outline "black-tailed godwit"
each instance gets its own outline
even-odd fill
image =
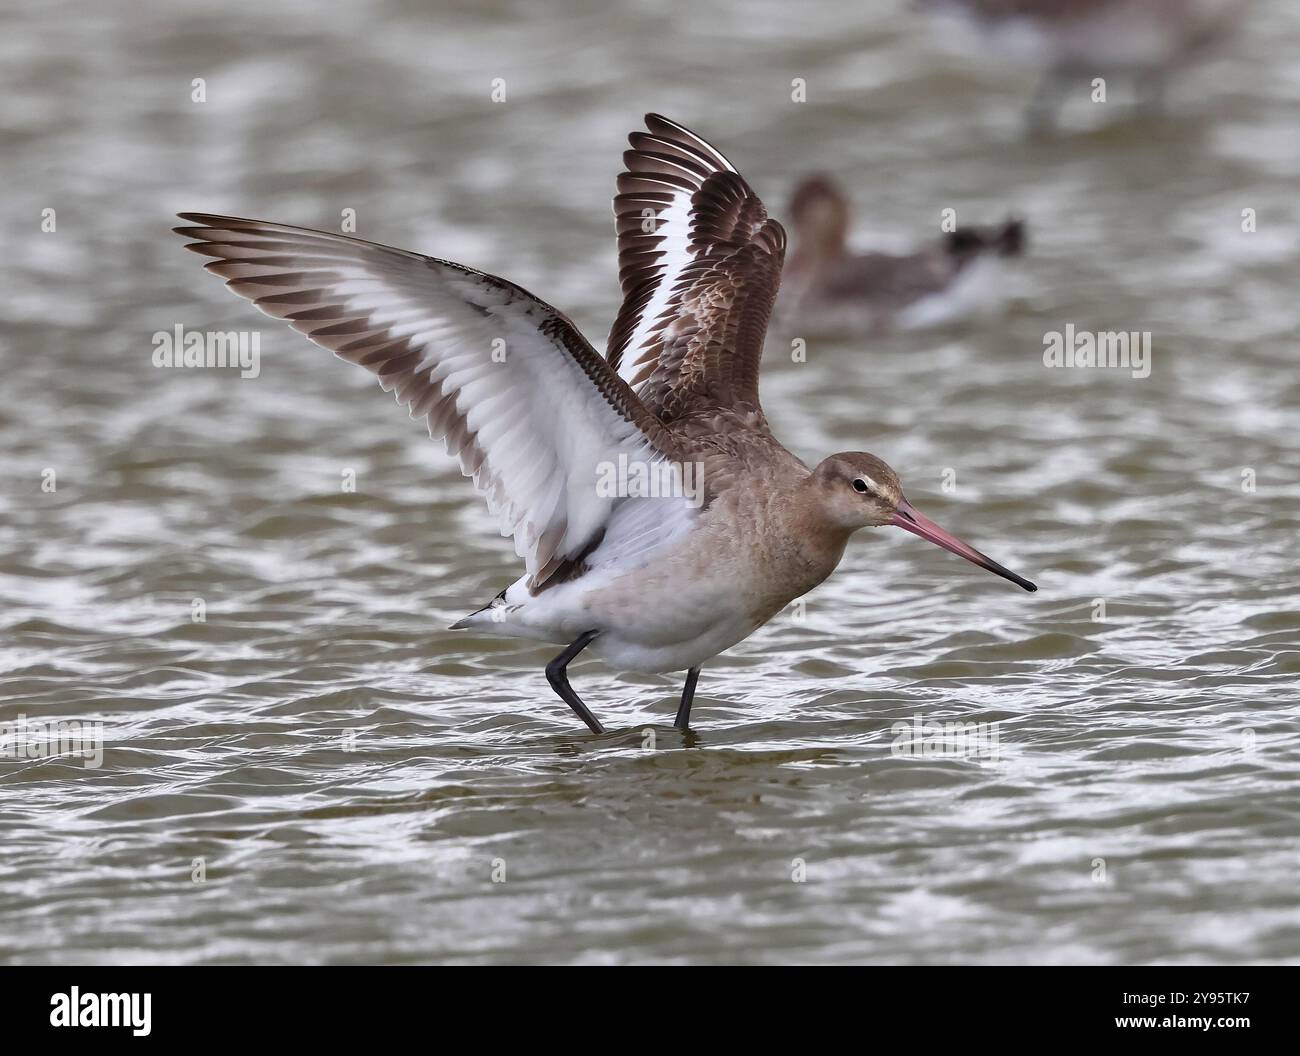
[[[619,670],[689,673],[674,725],[686,730],[700,664],[742,640],[832,573],[857,529],[895,524],[1031,591],[1037,587],[946,532],[908,504],[896,474],[875,455],[847,451],[808,469],[772,436],[758,399],[759,362],[785,250],[785,232],[724,156],[696,134],[657,115],[648,115],[645,132],[633,132],[615,197],[623,302],[602,358],[565,315],[511,282],[450,262],[322,231],[201,213],[180,214],[191,226],[176,228],[232,290],[342,358],[365,367],[458,458],[524,560],[526,572],[488,605],[453,626],[569,644],[545,669],[551,685],[595,733],[603,728],[567,682],[566,665],[587,646]],[[645,488],[646,479],[676,481],[678,487]]]

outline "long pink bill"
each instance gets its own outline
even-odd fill
[[[1009,570],[962,541],[916,510],[905,500],[900,502],[893,517],[892,523],[1012,582],[1030,592],[1037,591],[1037,585]]]

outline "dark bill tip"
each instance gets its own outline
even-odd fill
[[[910,504],[905,501],[897,507],[892,523],[935,544],[940,546],[982,568],[1012,582],[1028,592],[1037,592],[1036,584],[1006,568],[967,544],[915,510]]]

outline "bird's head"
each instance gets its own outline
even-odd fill
[[[789,216],[802,248],[827,252],[840,252],[846,241],[850,218],[849,203],[841,188],[827,176],[818,174],[807,177],[795,188],[789,203]]]
[[[905,497],[897,474],[879,458],[864,452],[844,452],[827,457],[814,470],[810,481],[814,488],[820,518],[850,532],[860,528],[892,525],[917,535],[959,556],[1032,592],[1037,590],[1036,585],[1002,566],[959,539],[917,511]]]

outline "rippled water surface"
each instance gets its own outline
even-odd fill
[[[1163,117],[1131,113],[1122,83],[1104,106],[1073,100],[1058,134],[1029,141],[1021,124],[1032,81],[894,4],[582,4],[547,15],[534,3],[464,3],[432,16],[421,3],[49,3],[0,16],[0,136],[6,252],[0,258],[0,717],[103,722],[102,766],[71,757],[0,760],[0,957],[45,962],[1126,962],[1300,961],[1297,854],[1300,849],[1300,454],[1298,442],[1300,7],[1264,1],[1226,55],[1175,80]],[[551,647],[444,630],[516,576],[516,560],[457,471],[371,380],[228,295],[168,231],[176,210],[207,209],[334,229],[355,208],[359,234],[502,273],[565,309],[598,345],[618,305],[609,199],[625,135],[652,108],[698,128],[726,150],[779,217],[794,181],[810,168],[832,172],[852,188],[861,245],[897,249],[932,236],[944,207],[971,221],[1024,215],[1030,242],[1003,313],[963,328],[809,344],[806,364],[770,342],[763,391],[773,428],[807,462],[836,449],[871,449],[898,468],[915,504],[1041,585],[1032,597],[898,531],[862,532],[836,577],[704,670],[690,737],[671,731],[679,678],[621,675],[596,661],[574,663],[572,680],[612,732],[589,737],[544,683]],[[150,335],[176,326],[262,330],[261,376],[154,369]],[[1065,327],[1152,331],[1151,376],[1043,367],[1043,333]],[[997,723],[997,759],[899,756],[892,726],[923,721]]]

